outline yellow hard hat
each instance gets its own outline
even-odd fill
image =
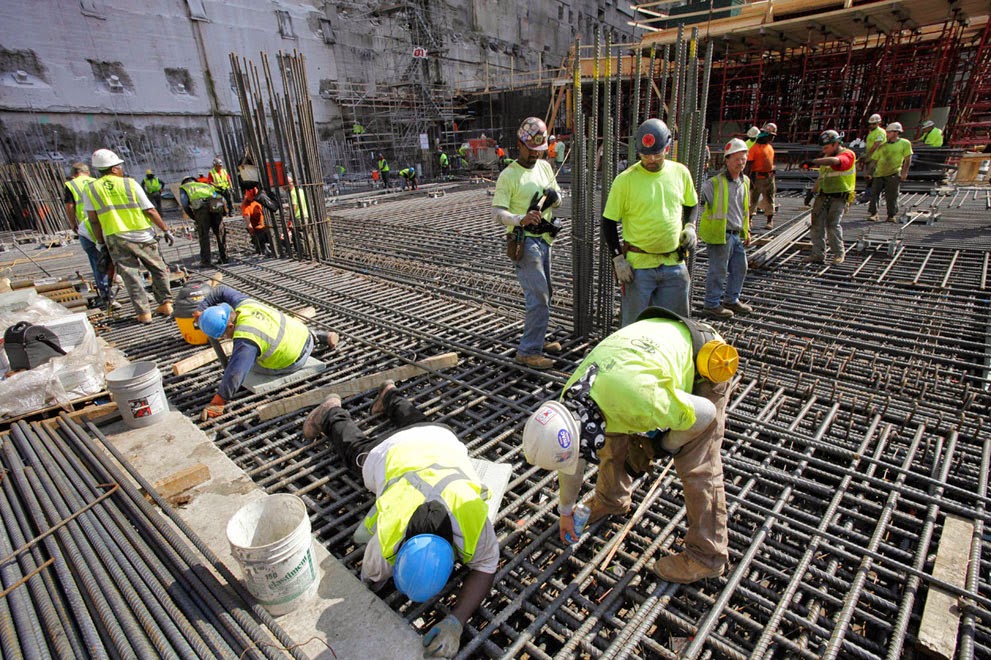
[[[153,173],[154,172],[150,169],[147,169],[146,171],[146,175],[152,175]]]
[[[739,364],[739,354],[733,346],[721,340],[711,340],[704,344],[698,354],[696,362],[699,374],[710,381],[718,383],[728,381],[737,372]]]

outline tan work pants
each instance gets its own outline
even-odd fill
[[[758,178],[754,174],[752,179],[753,185],[751,196],[751,205],[750,212],[752,217],[755,210],[759,207],[768,218],[773,217],[774,213],[775,180],[769,177]]]

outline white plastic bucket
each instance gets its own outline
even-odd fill
[[[155,363],[146,361],[127,364],[113,371],[106,377],[107,387],[117,404],[126,425],[132,428],[140,428],[152,425],[162,420],[169,409],[162,383],[162,377]]]
[[[244,506],[236,512],[227,525],[227,535],[233,556],[240,564],[248,591],[275,617],[291,612],[316,592],[318,584],[317,569],[313,562],[311,528],[305,505],[301,499],[292,494],[277,494],[267,496]]]

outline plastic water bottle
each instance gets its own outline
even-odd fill
[[[578,504],[574,509],[573,513],[574,519],[574,525],[576,537],[575,541],[577,541],[577,537],[580,537],[589,518],[591,511],[589,507],[583,504]]]

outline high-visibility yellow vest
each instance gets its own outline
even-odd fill
[[[380,172],[390,172],[390,167],[388,163],[387,159],[380,159],[377,164]]]
[[[214,187],[220,190],[225,190],[231,188],[231,181],[228,173],[225,168],[221,168],[220,171],[212,169],[208,172]]]
[[[235,326],[233,338],[247,339],[259,347],[261,354],[256,362],[261,367],[272,370],[283,369],[292,365],[300,358],[309,338],[309,331],[305,325],[296,319],[288,317],[278,310],[248,299],[237,306],[238,317]]]
[[[378,537],[383,556],[389,563],[393,564],[411,518],[418,507],[426,501],[441,501],[447,509],[454,532],[463,536],[463,547],[455,547],[461,562],[466,563],[472,559],[481,533],[487,520],[489,491],[482,483],[471,480],[467,475],[473,471],[466,456],[450,456],[442,446],[427,435],[421,438],[411,438],[396,445],[387,452],[385,466],[385,488],[364,521],[367,530]]]
[[[80,175],[65,182],[66,187],[70,190],[73,196],[75,204],[75,212],[79,223],[84,225],[90,237],[93,237],[92,227],[84,207],[83,193],[87,185],[96,180],[88,175]]]
[[[205,200],[210,198],[216,196],[216,189],[210,184],[194,181],[180,185],[181,189],[187,193],[192,210],[199,210],[203,205]]]
[[[941,147],[943,144],[943,137],[942,130],[934,127],[928,131],[924,138],[924,145],[935,147]]]
[[[146,193],[150,195],[159,192],[162,188],[162,182],[157,177],[149,178],[145,177],[142,181],[142,185]]]
[[[108,174],[89,183],[85,190],[97,214],[104,236],[110,236],[127,231],[140,231],[150,228],[152,224],[139,205],[135,189],[138,185],[133,179]]]
[[[714,244],[726,244],[726,231],[729,201],[729,182],[724,171],[713,177],[713,201],[704,207],[699,223],[698,236],[703,242]],[[742,211],[743,225],[741,236],[745,241],[749,234],[750,185],[748,177],[741,175],[744,192],[744,199]]]
[[[856,177],[855,162],[849,169],[841,171],[834,170],[829,166],[821,166],[819,172],[819,181],[820,191],[824,193],[835,193],[850,192],[855,189]],[[847,149],[843,149],[840,153],[850,151]]]
[[[439,156],[439,161],[441,166],[447,166],[449,163],[449,159],[446,153],[441,153]]]
[[[295,214],[304,220],[308,220],[309,216],[307,204],[307,199],[304,192],[296,186],[290,190],[290,199]]]

